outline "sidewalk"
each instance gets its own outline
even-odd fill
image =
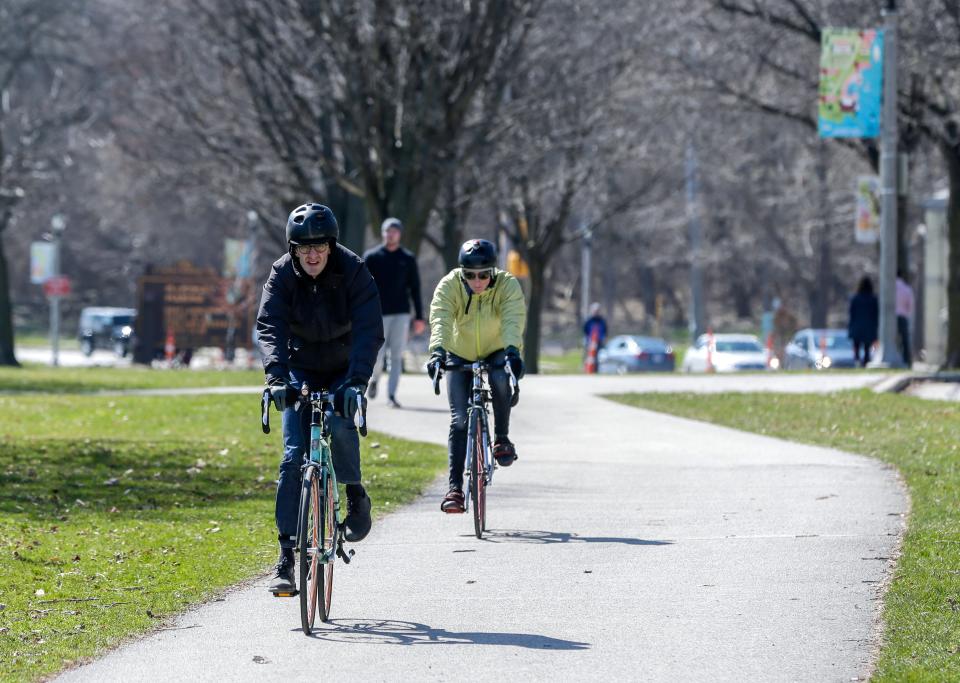
[[[70,681],[193,680],[302,680],[343,676],[365,680],[505,680],[509,678],[581,680],[851,680],[869,675],[879,612],[878,592],[889,571],[907,503],[894,471],[869,458],[800,445],[629,408],[595,397],[592,393],[645,387],[653,378],[532,377],[525,380],[512,431],[521,459],[510,469],[499,470],[489,494],[489,539],[474,539],[471,518],[439,513],[440,481],[421,500],[379,521],[350,566],[337,566],[331,626],[312,639],[299,632],[298,602],[269,597],[266,577],[179,617],[172,626],[61,677]],[[426,441],[445,442],[447,423],[446,397],[435,397],[424,378],[405,377],[400,387],[401,411],[371,402],[371,428]],[[701,385],[698,378],[670,378],[690,386]],[[789,391],[802,386],[784,375]],[[755,383],[773,389],[764,375]]]

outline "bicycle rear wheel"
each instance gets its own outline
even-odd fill
[[[323,622],[328,622],[331,607],[336,538],[337,532],[333,477],[326,474],[323,478],[323,488],[324,492],[323,503],[320,509],[320,546],[327,560],[321,564],[322,570],[322,584],[320,590],[321,599],[320,603],[321,607],[320,617]]]
[[[478,414],[473,416],[468,443],[468,460],[471,464],[469,475],[470,479],[470,492],[473,505],[473,515],[475,534],[478,539],[482,538],[483,531],[485,527],[485,490],[484,463],[482,424]]]
[[[319,580],[320,566],[320,555],[322,548],[320,541],[321,528],[320,472],[316,466],[311,465],[306,468],[303,476],[300,501],[300,518],[298,538],[300,603],[302,629],[308,636],[312,631],[316,615],[318,602],[323,602],[324,597],[317,593],[323,590],[323,582]]]

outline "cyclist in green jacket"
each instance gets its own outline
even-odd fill
[[[432,380],[446,362],[485,360],[491,364],[506,363],[518,380],[524,373],[520,352],[526,316],[524,296],[518,280],[511,274],[496,268],[497,256],[495,245],[486,240],[475,239],[464,242],[459,253],[459,266],[443,277],[436,287],[431,304],[429,318],[431,333],[428,372]],[[466,453],[467,412],[471,379],[469,373],[451,372],[446,374],[446,386],[451,412],[451,421],[448,441],[449,461],[449,490],[441,504],[441,509],[449,514],[464,512],[463,473]],[[500,466],[510,466],[517,458],[516,449],[508,437],[511,405],[511,391],[506,370],[501,367],[489,371],[495,426],[494,457]]]

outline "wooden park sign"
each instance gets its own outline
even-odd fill
[[[213,268],[196,266],[184,260],[172,266],[148,267],[146,273],[138,280],[137,293],[136,341],[133,362],[146,363],[164,356],[164,346],[171,334],[176,348],[181,351],[207,347],[234,348],[251,346],[251,332],[256,313],[249,279],[224,278]]]

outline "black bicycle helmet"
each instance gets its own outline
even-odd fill
[[[479,239],[473,239],[463,243],[459,251],[458,262],[461,267],[472,269],[492,268],[496,266],[497,258],[496,248],[493,243],[487,240]]]
[[[337,221],[332,211],[326,206],[316,203],[307,203],[293,210],[289,216],[286,226],[286,235],[289,245],[314,244],[326,241],[337,241],[339,236],[339,230]]]

